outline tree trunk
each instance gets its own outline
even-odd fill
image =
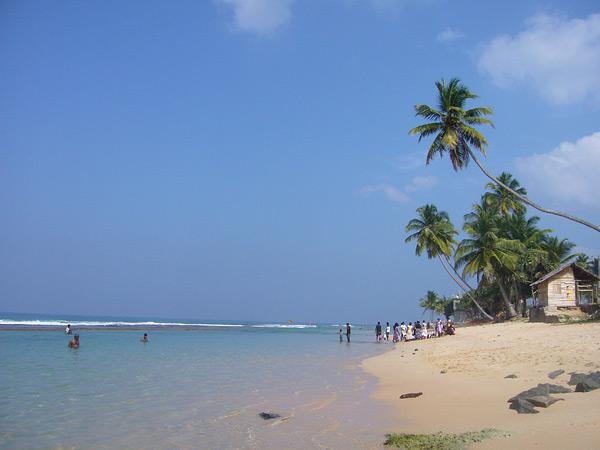
[[[517,305],[518,305],[520,301],[521,311],[521,315],[524,319],[526,316],[527,309],[526,300],[522,293],[519,285],[519,281],[515,279],[514,282],[516,297]]]
[[[475,291],[461,275],[457,272],[456,268],[452,264],[447,256],[445,255],[446,262],[452,269],[454,273],[460,280],[463,284],[462,288],[464,289],[467,294],[474,302],[479,309],[486,317],[492,320],[496,320],[481,308],[474,299],[470,292],[471,291]]]
[[[544,208],[534,203],[525,197],[516,192],[491,175],[481,164],[475,156],[471,149],[467,147],[470,155],[477,165],[484,173],[488,177],[498,185],[505,189],[525,203],[542,212],[559,216],[573,221],[586,226],[596,231],[600,232],[600,227],[583,220],[575,217],[568,214]]]
[[[491,270],[498,283],[504,303],[506,308],[507,318],[511,319],[517,316],[517,314],[513,304],[511,303],[509,298],[506,292],[506,290],[500,278],[494,269]]]
[[[484,311],[483,309],[470,293],[468,289],[465,289],[456,278],[450,271],[447,267],[440,255],[438,253],[438,257],[444,268],[451,277],[457,284],[458,286],[463,288],[465,292],[474,303],[479,310],[484,316],[490,320],[494,321],[494,317],[493,317]]]

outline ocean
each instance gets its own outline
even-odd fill
[[[372,327],[353,326],[351,344],[337,342],[341,324],[318,324],[182,321],[109,317],[79,317],[0,314],[0,449],[299,449],[379,449],[385,439],[383,430],[391,426],[388,409],[368,399],[377,381],[359,367],[363,360],[391,349],[393,344],[376,344]],[[80,349],[66,348],[71,337],[63,332],[67,322],[80,337]],[[266,420],[259,416],[264,412],[279,416]],[[139,342],[144,333],[148,333],[149,343]]]

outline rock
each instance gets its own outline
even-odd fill
[[[558,401],[563,400],[565,399],[551,397],[549,396],[538,396],[536,397],[528,398],[527,401],[533,405],[539,407],[547,408],[549,406],[557,402]]]
[[[540,384],[537,387],[524,391],[509,399],[508,402],[513,402],[519,399],[525,400],[529,398],[540,396],[548,396],[550,392],[549,391],[549,384],[544,385]]]
[[[566,393],[572,392],[572,390],[566,387],[565,387],[558,385],[546,383],[545,384],[541,384],[537,386],[543,386],[548,388],[549,394]]]
[[[511,374],[504,377],[506,379],[514,379],[518,378],[517,375],[513,374]]]
[[[587,376],[586,374],[578,373],[571,373],[571,377],[567,384],[570,385],[576,385],[581,382],[584,381]]]
[[[414,398],[418,397],[422,395],[422,392],[418,392],[416,393],[412,393],[402,394],[399,398],[401,399]]]
[[[590,374],[582,381],[578,383],[575,388],[575,392],[589,392],[596,389],[600,389],[600,377],[595,374]]]
[[[550,379],[554,379],[561,375],[561,374],[565,373],[565,370],[561,369],[559,369],[549,373],[548,376]]]
[[[273,419],[281,417],[279,414],[275,414],[271,413],[262,412],[258,415],[265,420]]]
[[[531,403],[526,400],[519,398],[511,402],[511,406],[508,408],[515,410],[520,414],[535,414],[540,412],[535,409]]]
[[[588,378],[591,378],[600,383],[600,371],[596,371],[598,372],[594,372],[589,375]]]
[[[591,386],[584,380],[576,385],[575,390],[575,392],[580,392],[580,393],[584,392],[588,392],[597,389]]]

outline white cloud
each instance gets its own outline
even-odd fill
[[[422,150],[411,153],[404,153],[394,158],[393,165],[399,169],[406,170],[411,170],[420,167],[425,167],[426,158],[427,152],[426,150]]]
[[[463,33],[459,31],[461,30],[448,28],[446,30],[442,32],[437,35],[436,39],[441,42],[452,42],[465,37],[467,36]]]
[[[566,142],[561,143],[559,147],[545,154],[535,154],[530,157],[515,159],[516,168],[527,177],[528,190],[539,190],[549,197],[564,202],[574,202],[589,206],[600,206],[600,178],[598,174],[600,167],[600,132],[581,138],[574,143]]]
[[[439,179],[435,176],[427,176],[425,177],[414,177],[411,184],[406,186],[405,189],[406,192],[413,192],[425,190],[429,190],[436,186],[439,182]]]
[[[362,188],[359,192],[363,197],[368,198],[375,193],[381,193],[385,195],[389,200],[399,203],[406,203],[410,198],[402,191],[397,189],[390,185],[382,183],[375,186],[366,186]]]
[[[381,183],[375,186],[366,186],[359,190],[359,194],[364,197],[367,198],[376,193],[380,193],[387,197],[391,201],[402,204],[408,202],[411,198],[406,194],[419,191],[430,190],[438,184],[439,180],[436,176],[427,176],[425,177],[414,177],[411,183],[406,185],[403,191],[385,183]]]
[[[478,66],[480,71],[491,76],[493,83],[503,88],[521,85],[529,86],[554,103],[561,104],[580,102],[590,97],[600,103],[600,14],[592,14],[584,19],[563,20],[558,17],[541,14],[526,20],[527,29],[514,37],[506,35],[497,37],[489,43],[482,46]]]
[[[228,4],[232,6],[234,11],[234,20],[236,27],[243,31],[248,31],[260,34],[268,34],[272,32],[289,21],[291,17],[291,7],[295,0],[216,0],[219,2]]]

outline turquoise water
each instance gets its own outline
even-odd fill
[[[269,324],[184,322],[111,318],[74,318],[17,316],[4,314],[0,318],[0,449],[68,449],[137,448],[158,449],[176,448],[219,449],[346,449],[379,448],[386,424],[386,410],[368,400],[375,381],[358,367],[362,360],[389,350],[393,345],[373,343],[371,330],[354,328],[351,345],[338,343],[339,326],[321,325]],[[62,332],[64,319],[80,334],[81,348],[66,348],[71,337]],[[277,413],[279,418],[265,421],[257,415],[262,412]],[[149,343],[139,342],[144,332],[149,333]]]

